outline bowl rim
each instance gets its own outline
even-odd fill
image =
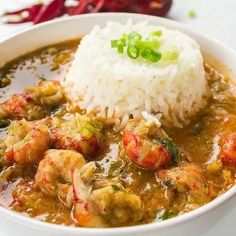
[[[0,205],[0,212],[7,215],[13,219],[20,221],[24,224],[29,224],[33,226],[42,228],[50,230],[59,230],[60,232],[73,233],[95,233],[102,236],[111,234],[116,235],[123,233],[129,233],[131,234],[137,232],[142,233],[146,233],[153,230],[157,231],[175,225],[189,221],[200,216],[205,213],[213,210],[221,205],[231,198],[236,194],[236,184],[227,191],[210,202],[194,210],[179,216],[160,222],[155,222],[147,224],[131,226],[110,228],[84,228],[69,226],[59,225],[40,221],[5,208]],[[179,30],[183,29],[189,32],[202,38],[203,40],[212,42],[223,49],[225,51],[232,54],[236,57],[236,52],[228,46],[210,37],[192,30],[190,27],[176,21],[164,18],[153,16],[141,14],[133,13],[94,13],[90,14],[87,14],[69,17],[65,17],[54,20],[47,22],[42,23],[33,27],[21,29],[21,30],[14,33],[9,36],[0,39],[0,44],[4,43],[11,39],[24,34],[31,31],[36,31],[42,28],[50,26],[64,22],[84,18],[93,18],[114,16],[136,17],[140,17],[140,20],[145,20],[151,19],[161,23],[165,22],[169,25],[176,26]]]

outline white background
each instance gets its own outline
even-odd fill
[[[236,0],[174,0],[174,5],[169,15],[169,18],[179,21],[188,25],[195,30],[208,35],[226,44],[232,48],[236,50]],[[236,207],[222,220],[220,224],[211,229],[205,236],[222,236],[226,234],[229,236],[236,236],[236,228],[232,227],[227,224],[229,219],[235,218],[236,223]],[[30,3],[35,1],[31,0],[0,0],[0,14],[6,10],[10,10],[24,6],[24,4],[28,5]],[[11,25],[4,25],[0,23],[0,39],[8,36],[12,33],[17,31],[25,27],[31,27],[30,24],[19,25],[15,26]],[[196,18],[192,19],[188,16],[189,11],[193,10],[196,14]],[[190,231],[185,234],[191,236]],[[1,234],[1,231],[0,236],[7,236]]]

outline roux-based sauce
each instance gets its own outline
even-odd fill
[[[121,134],[115,132],[111,129],[107,129],[104,135],[106,146],[101,154],[95,158],[100,173],[103,178],[110,179],[118,178],[123,182],[125,187],[140,197],[145,209],[145,215],[139,223],[140,224],[164,220],[194,209],[208,202],[224,192],[234,184],[236,165],[217,166],[216,170],[209,164],[218,162],[221,148],[220,140],[223,133],[232,133],[236,131],[236,107],[235,84],[228,78],[222,75],[210,67],[206,65],[206,69],[207,77],[212,94],[208,106],[192,119],[191,123],[187,127],[180,129],[166,129],[168,134],[176,145],[180,148],[184,160],[190,162],[200,165],[204,172],[205,180],[210,186],[209,199],[205,200],[201,204],[193,202],[190,205],[184,196],[174,195],[168,191],[168,186],[161,185],[157,180],[155,171],[142,170],[126,160],[119,158],[121,145]],[[38,165],[26,166],[15,164],[9,167],[0,163],[0,205],[4,207],[21,213],[39,220],[58,224],[69,225],[76,225],[71,214],[71,209],[68,209],[59,199],[49,196],[42,191],[35,181],[35,175]],[[0,69],[0,73],[1,77],[8,77],[11,81],[10,85],[0,89],[0,101],[3,102],[9,98],[12,94],[22,92],[24,88],[36,85],[41,80],[62,80],[65,76],[76,49],[79,41],[73,41],[44,48],[17,59]],[[2,128],[0,136],[4,139],[8,128]],[[125,225],[130,225],[137,224],[137,222],[130,222]]]

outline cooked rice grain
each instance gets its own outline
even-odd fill
[[[95,26],[90,33],[83,38],[75,55],[74,60],[65,81],[65,86],[67,95],[73,104],[77,105],[88,113],[95,113],[97,116],[113,120],[116,125],[124,123],[128,116],[140,117],[143,111],[156,114],[161,113],[163,123],[172,126],[180,127],[189,122],[189,118],[194,115],[206,105],[208,94],[209,92],[204,70],[202,55],[198,44],[188,36],[176,30],[172,30],[142,22],[135,24],[130,20],[124,25],[114,22],[107,23],[106,27],[102,28]],[[111,48],[111,40],[120,38],[123,34],[135,31],[139,33],[144,37],[150,33],[157,30],[162,30],[162,36],[160,37],[161,45],[159,50],[163,52],[172,48],[177,48],[180,54],[178,60],[173,62],[162,60],[156,63],[150,63],[141,59],[133,60],[129,58],[126,54],[118,54],[116,50]]]

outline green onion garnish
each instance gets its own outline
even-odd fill
[[[135,32],[131,32],[128,36],[128,40],[131,41],[137,41],[142,40],[142,36],[139,34]]]
[[[162,51],[163,57],[162,56],[163,60],[168,61],[177,61],[179,57],[179,49],[175,47],[170,47],[172,48],[168,48],[167,50]]]
[[[117,46],[117,44],[118,40],[112,40],[111,42],[111,46],[112,48],[116,48]]]
[[[148,61],[153,63],[157,62],[162,58],[162,54],[158,51],[160,44],[159,38],[162,34],[162,30],[156,30],[158,31],[151,32],[147,37],[143,39],[142,35],[136,32],[132,32],[128,34],[124,34],[123,33],[122,38],[114,40],[111,41],[111,46],[112,48],[116,48],[118,53],[122,54],[127,53],[128,57],[134,60],[140,57]],[[174,58],[174,55],[169,56]]]
[[[111,47],[113,48],[117,48],[118,53],[119,53],[123,54],[124,50],[124,48],[126,45],[126,43],[124,39],[121,39],[117,40],[112,40],[111,43]]]
[[[152,32],[152,35],[155,36],[159,37],[162,36],[162,32],[163,31],[160,30]]]
[[[117,48],[118,53],[123,54],[124,50],[124,46],[120,45],[118,45]]]
[[[193,19],[197,17],[197,15],[195,11],[193,10],[189,11],[188,14],[189,18]]]
[[[139,48],[135,47],[137,46],[130,45],[129,47],[128,45],[127,52],[128,56],[132,59],[136,59],[140,56],[140,52]]]
[[[135,44],[141,49],[150,48],[154,50],[159,48],[160,44],[158,41],[139,41]]]
[[[154,63],[159,61],[160,60],[162,55],[160,54],[162,53],[157,52],[150,48],[146,48],[141,54],[142,58],[143,58],[149,61]]]

